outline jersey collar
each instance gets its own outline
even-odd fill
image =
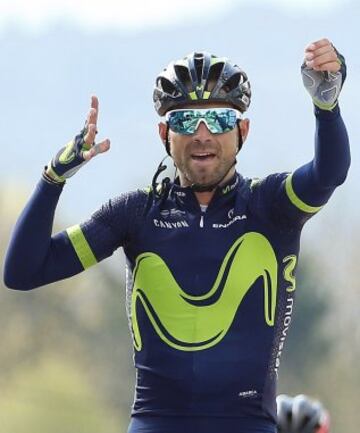
[[[216,187],[214,195],[210,203],[209,202],[209,207],[223,205],[225,201],[226,201],[232,198],[236,192],[244,182],[244,178],[239,173],[235,172],[235,174],[225,183],[220,186]],[[190,209],[199,210],[200,207],[194,192],[190,186],[184,187],[180,186],[178,177],[172,185],[170,194],[172,195],[179,204],[183,204]]]

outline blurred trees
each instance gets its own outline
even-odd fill
[[[0,433],[46,433],[50,431],[57,433],[90,433],[94,432],[111,433],[126,431],[133,395],[134,371],[132,365],[131,341],[125,311],[125,291],[121,274],[103,263],[73,278],[27,292],[19,292],[6,289],[1,281],[0,337],[1,341],[0,358],[1,371],[0,382],[2,391],[0,397]],[[0,194],[0,217],[2,222],[0,230],[0,253],[1,263],[8,243],[11,226],[16,220],[27,194],[10,194],[3,190]]]
[[[352,311],[351,305],[339,304],[344,285],[337,285],[335,280],[331,279],[317,258],[304,255],[300,260],[300,265],[298,269],[295,310],[291,326],[283,355],[279,378],[279,393],[286,393],[292,395],[304,393],[321,400],[330,412],[331,416],[331,431],[338,431],[357,432],[356,426],[360,423],[360,415],[358,410],[360,381],[360,374],[357,366],[358,362],[359,345],[356,339],[357,326],[343,326],[348,319],[346,315],[348,311]],[[357,278],[352,278],[352,291],[358,288]],[[359,296],[353,298],[354,305],[359,309]]]

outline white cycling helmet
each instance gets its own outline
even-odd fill
[[[284,394],[277,397],[278,433],[329,433],[329,428],[330,420],[328,412],[319,401],[310,398],[304,395],[299,395],[292,397]]]

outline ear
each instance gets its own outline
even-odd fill
[[[241,120],[239,125],[240,133],[242,138],[242,142],[244,143],[248,135],[250,126],[250,120],[246,118]]]
[[[166,145],[166,139],[167,127],[166,123],[162,122],[161,121],[158,125],[158,127],[159,135],[164,145]]]

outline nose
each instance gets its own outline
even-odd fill
[[[212,135],[205,122],[201,120],[200,121],[196,130],[194,134],[194,138],[199,140],[200,141],[206,141],[206,140],[211,138],[211,134]]]

